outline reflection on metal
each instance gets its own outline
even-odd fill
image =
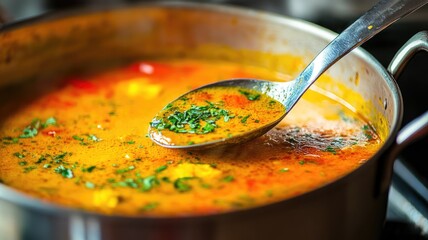
[[[403,164],[401,160],[397,160],[394,167],[395,178],[390,189],[388,203],[388,211],[396,214],[399,218],[416,226],[421,230],[421,234],[428,237],[428,188],[418,180],[414,173]]]
[[[87,234],[87,239],[90,240],[101,240],[101,230],[99,222],[96,220],[98,219],[90,218],[87,221],[87,229],[88,227]]]
[[[84,219],[79,215],[74,215],[76,216],[72,216],[70,220],[70,228],[69,226],[70,231],[69,232],[70,236],[70,240],[76,240],[85,239],[85,228]]]
[[[0,205],[0,239],[14,240],[18,240],[23,239],[23,235],[21,227],[23,222],[23,217],[21,213],[20,209],[16,208],[5,202],[1,202]]]
[[[96,219],[89,218],[89,219],[84,217],[80,215],[75,215],[71,217],[70,222],[69,232],[70,240],[101,240],[101,235],[99,223]]]
[[[418,209],[400,193],[396,190],[395,186],[393,185],[390,189],[390,194],[389,203],[391,207],[401,211],[400,212],[407,218],[406,220],[420,228],[423,235],[428,236],[428,219],[418,211]]]

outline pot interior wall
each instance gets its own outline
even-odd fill
[[[31,24],[6,27],[0,34],[0,101],[8,103],[0,107],[0,113],[3,117],[15,108],[11,92],[18,91],[19,96],[26,96],[29,100],[37,95],[53,88],[58,77],[89,71],[99,70],[143,59],[191,57],[232,61],[265,67],[296,76],[311,59],[333,38],[334,34],[316,26],[299,21],[251,11],[222,7],[187,5],[175,5],[135,7],[116,10],[104,10],[100,12],[69,13],[58,16],[48,16]],[[317,81],[317,86],[328,91],[345,100],[373,124],[384,139],[396,123],[396,118],[399,101],[394,83],[376,61],[359,49],[348,55],[327,72],[337,81]],[[24,84],[25,88],[20,87],[16,84]]]

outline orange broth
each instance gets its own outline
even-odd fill
[[[140,62],[130,66],[90,76],[66,79],[64,86],[35,100],[6,119],[0,129],[0,182],[44,201],[81,209],[109,214],[169,216],[210,214],[263,205],[293,197],[320,187],[352,171],[370,158],[380,146],[381,140],[363,119],[340,104],[319,93],[310,90],[278,126],[263,136],[247,143],[230,147],[199,151],[167,149],[153,143],[147,135],[149,124],[155,114],[176,97],[193,88],[222,79],[245,77],[279,80],[275,73],[260,68],[224,62],[214,62],[197,60],[173,60],[156,62]],[[225,104],[232,104],[243,99],[224,100]]]

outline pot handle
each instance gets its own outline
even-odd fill
[[[386,158],[386,166],[383,166],[383,173],[390,176],[381,176],[380,193],[389,188],[392,171],[392,166],[399,153],[412,142],[428,135],[428,110],[425,113],[413,120],[405,126],[399,131],[392,148],[392,150]],[[428,51],[428,31],[421,31],[408,40],[398,51],[388,66],[388,71],[396,80],[398,78],[409,61],[416,53],[422,50]]]

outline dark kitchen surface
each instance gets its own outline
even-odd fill
[[[390,193],[387,220],[381,240],[392,239],[428,239],[428,156],[425,152],[428,147],[428,137],[425,137],[405,150],[394,168],[393,184]],[[374,2],[373,0],[363,0],[359,1],[351,0],[274,0],[268,1],[246,0],[212,0],[207,2],[224,3],[269,11],[305,19],[337,32],[341,31]],[[363,47],[382,63],[386,68],[394,55],[405,42],[416,33],[423,30],[428,30],[428,5],[417,12],[393,25],[363,45]],[[411,60],[398,81],[399,86],[402,92],[404,101],[404,114],[403,125],[425,112],[428,108],[428,53],[419,53]],[[124,2],[144,2],[136,0],[95,0],[89,1],[77,0],[0,0],[0,4],[13,20],[20,20],[52,10],[82,5],[96,6],[100,4],[112,4]]]

